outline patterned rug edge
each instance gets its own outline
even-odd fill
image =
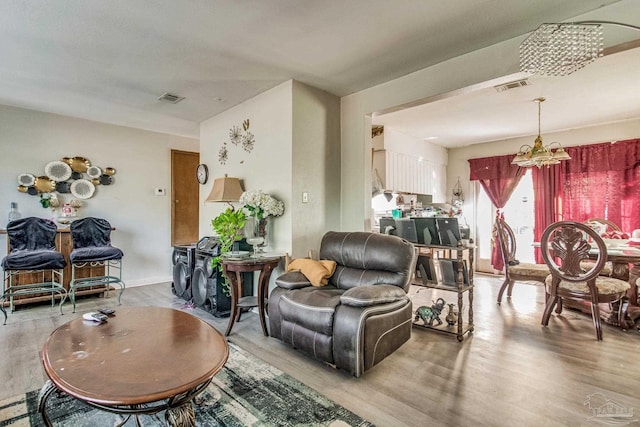
[[[230,357],[223,370],[216,375],[212,382],[198,398],[194,406],[196,413],[196,425],[204,427],[267,426],[372,427],[372,424],[292,377],[230,342]],[[47,403],[48,412],[55,426],[76,427],[103,425],[113,425],[124,418],[92,408],[68,396],[57,397],[54,393]],[[0,402],[0,427],[40,427],[45,424],[37,410],[38,389]],[[141,425],[146,427],[165,425],[163,412],[154,415],[141,417]],[[135,426],[135,420],[131,419],[124,426]]]

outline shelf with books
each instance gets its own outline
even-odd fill
[[[457,301],[453,304],[446,304],[443,298],[437,298],[430,307],[425,305],[416,307],[413,325],[456,335],[458,341],[462,341],[465,335],[474,331],[473,314],[473,265],[475,248],[471,242],[465,245],[460,242],[455,247],[435,245],[421,245],[417,268],[420,280],[413,284],[437,291],[453,292],[457,294]],[[455,322],[450,318],[444,323],[440,317],[445,309],[444,305],[449,305],[450,315],[456,305]],[[466,308],[464,302],[465,294],[467,299]]]

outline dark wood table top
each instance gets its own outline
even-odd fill
[[[107,323],[97,324],[78,318],[67,323],[54,330],[43,346],[42,358],[45,371],[57,388],[81,400],[108,405],[133,405],[159,401],[193,389],[213,377],[225,364],[230,352],[225,338],[210,325],[194,316],[175,309],[155,307],[123,307],[116,310],[115,316],[109,318]]]
[[[227,266],[227,268],[233,271],[243,271],[243,267],[247,267],[253,269],[247,271],[257,271],[261,269],[264,265],[268,264],[272,264],[277,265],[282,258],[282,256],[278,255],[265,255],[257,257],[252,256],[240,259],[232,258],[222,257],[222,263]]]

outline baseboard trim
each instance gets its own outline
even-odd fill
[[[126,288],[130,288],[134,287],[157,284],[168,283],[170,284],[173,280],[171,276],[161,277],[147,278],[135,280],[125,280]]]

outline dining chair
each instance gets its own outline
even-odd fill
[[[582,223],[589,226],[602,236],[603,233],[613,231],[621,231],[621,228],[612,221],[602,218],[589,218]],[[607,276],[611,276],[613,273],[613,266],[611,262],[607,262],[600,273],[600,275]],[[621,276],[628,277],[628,265],[626,265],[626,271],[624,271],[624,266],[620,267],[621,271],[617,273],[619,274],[618,279]],[[583,267],[587,269],[593,264],[593,260],[585,260]]]
[[[603,218],[589,218],[583,222],[588,225],[600,225],[603,229],[598,233],[601,234],[606,231],[621,231],[621,229],[618,225],[611,221]]]
[[[72,276],[69,288],[69,296],[73,306],[73,310],[75,314],[76,304],[75,299],[77,291],[89,287],[103,286],[108,294],[112,284],[118,284],[120,288],[118,296],[118,304],[121,304],[121,297],[126,285],[122,279],[122,263],[123,253],[121,249],[112,246],[110,237],[111,231],[111,225],[107,220],[93,217],[88,217],[71,222],[70,231],[73,243],[73,249],[69,256],[72,267]],[[85,277],[81,272],[84,267],[97,267],[104,267],[104,274],[92,277]]]
[[[563,299],[586,302],[590,304],[593,322],[596,332],[597,341],[602,339],[599,303],[606,303],[611,304],[622,299],[630,287],[627,281],[599,275],[607,260],[607,249],[603,240],[595,230],[585,224],[569,221],[561,221],[552,224],[544,230],[541,240],[542,255],[551,272],[545,281],[547,295],[544,312],[542,318],[542,325],[547,327],[552,312],[556,304],[561,304]],[[587,260],[593,250],[597,251],[597,257],[591,268],[586,269],[582,261]],[[620,303],[617,310],[618,324],[622,324],[622,303]],[[594,244],[596,248],[592,248],[590,241]],[[560,310],[555,310],[558,314],[562,311],[560,306]]]
[[[498,293],[497,301],[500,305],[505,290],[507,290],[507,297],[511,299],[513,287],[516,281],[534,281],[544,283],[545,279],[551,273],[546,264],[522,263],[516,259],[516,242],[515,235],[512,229],[503,218],[498,218],[496,222],[497,234],[503,258],[505,279]]]

